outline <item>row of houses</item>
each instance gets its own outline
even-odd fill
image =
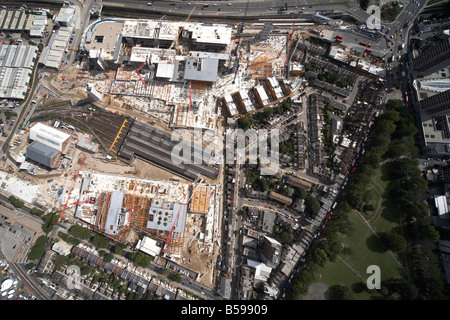
[[[188,297],[184,294],[177,295],[177,289],[159,279],[135,270],[135,268],[131,268],[129,264],[119,261],[114,260],[107,262],[93,249],[85,246],[81,244],[73,247],[61,241],[53,245],[51,253],[57,252],[58,254],[67,255],[72,252],[75,256],[93,266],[98,270],[106,272],[113,275],[122,281],[128,283],[128,288],[133,291],[142,295],[151,292],[157,297],[167,300],[183,299]],[[92,281],[92,277],[82,277],[78,285],[78,294],[87,299],[92,300],[115,300],[125,298],[105,283],[101,284]],[[70,276],[65,267],[57,271],[45,271],[45,268],[41,267],[42,263],[37,270],[43,274],[52,272],[51,280],[63,288],[67,288],[67,284]],[[56,289],[51,285],[46,289],[54,292],[49,292],[51,296],[60,297],[62,294],[57,294]],[[48,262],[44,262],[46,267]]]
[[[239,91],[231,94],[229,93],[225,94],[221,99],[229,117],[234,117],[240,114],[245,114],[264,107],[275,101],[287,96],[291,93],[291,88],[282,81],[277,80],[275,77],[270,77],[260,82],[260,84],[248,90],[242,89]]]

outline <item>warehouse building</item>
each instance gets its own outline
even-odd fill
[[[17,99],[24,99],[26,94],[31,77],[34,64],[35,63],[38,51],[36,46],[20,45],[21,46],[13,45],[2,45],[0,48],[0,98]]]
[[[40,142],[42,144],[57,150],[63,154],[65,153],[65,151],[71,140],[71,136],[61,131],[49,126],[43,124],[39,122],[30,129],[30,139],[36,141]]]
[[[61,152],[55,149],[37,141],[34,141],[31,145],[27,147],[26,152],[26,158],[33,161],[52,169],[58,168],[61,163]]]
[[[62,65],[65,59],[65,50],[67,49],[73,29],[70,27],[62,27],[56,31],[53,31],[47,46],[43,50],[40,57],[39,64],[49,68],[59,69]]]
[[[47,19],[48,19],[46,15],[35,15],[30,28],[30,36],[33,37],[42,37],[44,32],[47,25]]]
[[[0,9],[0,30],[7,31],[29,31],[33,22],[34,15],[26,12],[24,9],[16,9],[12,10],[4,9]]]

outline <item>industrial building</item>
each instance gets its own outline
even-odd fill
[[[62,7],[59,12],[54,19],[55,23],[59,26],[64,27],[68,27],[73,28],[75,25],[76,8],[73,4],[68,6]]]
[[[22,45],[2,45],[0,48],[0,98],[19,99],[24,99],[29,85],[35,61],[37,56],[38,50],[36,46]]]
[[[216,179],[218,175],[218,169],[210,165],[208,165],[203,161],[201,165],[194,163],[194,151],[191,156],[191,164],[175,164],[172,159],[171,155],[174,148],[178,143],[171,140],[171,136],[166,132],[161,130],[154,126],[147,125],[138,121],[134,121],[133,125],[124,141],[118,154],[126,160],[131,162],[134,157],[138,157],[163,167],[173,172],[193,180],[197,179],[201,175],[205,176],[212,179]]]
[[[85,91],[88,95],[91,98],[95,101],[100,101],[103,99],[103,95],[94,88],[92,84],[88,83],[85,88]]]
[[[44,33],[46,27],[48,23],[47,22],[48,19],[46,14],[41,14],[43,15],[35,15],[30,28],[30,37],[42,37]]]
[[[157,246],[157,241],[145,236],[141,239],[137,241],[139,242],[136,245],[136,249],[141,251],[154,257],[159,255],[161,251],[161,247]]]
[[[61,152],[54,148],[48,146],[35,140],[32,144],[27,147],[26,152],[26,158],[33,161],[52,169],[59,168],[61,161],[60,162],[61,156]]]
[[[71,140],[71,135],[63,132],[53,127],[47,126],[42,123],[38,122],[38,123],[31,127],[29,133],[29,137],[31,140],[40,142],[42,144],[57,150],[63,154],[65,153],[66,149],[69,144]]]
[[[48,68],[51,68],[59,70],[65,61],[65,52],[68,47],[73,35],[76,19],[76,8],[73,4],[62,8],[54,19],[55,23],[59,28],[52,32],[49,42],[42,52],[40,57],[39,64]]]
[[[7,9],[0,9],[0,30],[7,31],[15,31],[13,32],[22,31],[26,31],[30,30],[32,23],[33,23],[34,15],[27,12],[23,9],[15,9],[11,10]]]
[[[68,46],[70,41],[70,37],[72,36],[73,28],[69,27],[60,27],[57,31],[53,31],[47,46],[42,50],[41,56],[39,60],[39,64],[49,68],[51,68],[59,70],[65,60],[65,52]]]

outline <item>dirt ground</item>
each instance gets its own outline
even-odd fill
[[[204,232],[204,215],[188,213],[186,221],[183,251],[183,256],[185,260],[180,262],[180,264],[199,273],[199,277],[197,281],[209,287],[214,287],[215,283],[215,278],[217,257],[219,253],[219,249],[217,245],[214,245],[214,251],[210,254],[209,249],[210,247],[203,244],[199,241],[199,232]],[[196,233],[194,238],[194,229]]]

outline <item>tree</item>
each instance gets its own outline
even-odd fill
[[[351,290],[347,287],[339,285],[335,285],[330,287],[330,298],[333,300],[354,300],[354,295]]]
[[[317,215],[320,210],[320,204],[318,200],[309,194],[308,194],[305,200],[305,205],[306,209],[309,213],[313,215]]]
[[[48,239],[46,236],[40,236],[36,241],[34,246],[31,249],[29,254],[28,255],[28,259],[31,260],[39,260],[42,256],[45,250],[45,249]]]
[[[66,256],[58,255],[57,255],[54,261],[55,266],[55,270],[59,270],[61,266],[66,265],[68,262],[68,258]]]
[[[123,251],[124,248],[120,245],[119,244],[115,246],[114,249],[115,254],[120,255],[122,255]]]
[[[249,129],[253,126],[254,122],[254,120],[250,114],[248,114],[238,119],[237,123],[239,128],[243,129],[245,131]]]
[[[380,232],[379,235],[382,242],[388,249],[398,253],[404,252],[407,248],[408,244],[406,239],[395,231],[391,231],[387,233],[385,232]]]
[[[24,206],[24,202],[22,200],[18,199],[13,196],[11,196],[8,198],[9,200],[16,208],[20,208]]]
[[[325,266],[328,261],[328,257],[326,253],[323,249],[319,248],[316,248],[313,252],[311,258],[313,262],[321,267],[325,267]]]
[[[42,210],[35,207],[33,207],[30,212],[33,214],[41,216],[45,214],[45,211]]]
[[[107,253],[103,258],[104,261],[108,263],[109,262],[111,262],[114,257],[111,253]]]
[[[109,244],[109,240],[103,236],[99,234],[96,234],[93,239],[93,243],[96,247],[101,248],[107,248]]]
[[[280,237],[282,243],[288,244],[292,242],[293,237],[291,232],[285,230],[281,232]]]
[[[89,239],[92,235],[90,231],[88,229],[78,225],[74,225],[70,230],[71,233],[78,238],[85,240]]]
[[[149,266],[152,259],[151,256],[148,255],[141,252],[137,252],[136,254],[135,252],[130,255],[131,260],[135,263],[144,268],[146,268]],[[169,271],[170,273],[170,270]]]

